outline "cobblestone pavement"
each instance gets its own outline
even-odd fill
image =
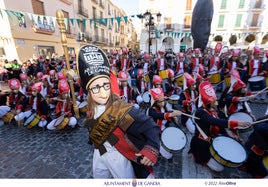
[[[88,179],[92,178],[92,159],[93,147],[87,143],[88,139],[88,131],[83,126],[73,129],[66,129],[62,131],[50,131],[36,127],[32,129],[27,129],[22,126],[11,125],[11,124],[0,125],[0,179],[57,179],[61,178],[64,179]],[[167,179],[220,178],[252,178],[249,174],[243,172],[236,168],[226,168],[222,173],[216,173],[203,166],[195,164],[191,155],[188,154],[189,146],[192,135],[185,129],[181,128],[186,134],[187,138],[187,144],[180,152],[173,155],[172,159],[168,160],[160,156],[158,161],[154,168],[156,177],[160,179]],[[250,103],[251,108],[257,119],[262,116],[263,116],[267,108],[267,104],[262,104]]]
[[[51,131],[39,128],[27,129],[22,126],[9,125],[5,124],[0,127],[0,178],[7,178],[11,179],[16,178],[41,179],[58,178],[74,178],[78,179],[83,178],[92,178],[92,157],[93,147],[87,143],[88,137],[87,129],[83,127],[72,129],[66,129],[62,131]],[[154,169],[157,178],[164,179],[170,178],[174,179],[189,178],[252,178],[246,173],[241,171],[236,168],[227,168],[221,173],[216,173],[212,172],[206,167],[195,164],[191,155],[188,155],[189,143],[192,135],[188,133],[186,129],[182,129],[187,135],[188,141],[184,149],[178,153],[174,154],[172,159],[168,160],[160,156],[158,161]],[[263,104],[250,104],[257,118],[258,117],[262,116],[265,112],[267,105]]]

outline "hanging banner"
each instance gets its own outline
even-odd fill
[[[118,23],[118,27],[120,27],[121,17],[116,17],[116,19]]]

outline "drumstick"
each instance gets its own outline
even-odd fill
[[[196,117],[193,115],[192,115],[185,113],[181,112],[182,114],[183,115],[194,118],[195,119],[200,120],[200,118]]]
[[[255,121],[252,123],[250,124],[252,125],[266,121],[268,121],[268,117],[267,119],[259,120],[260,121]]]
[[[213,86],[215,87],[219,85],[220,84],[226,80],[223,80],[221,81],[215,85]]]
[[[268,87],[265,88],[261,90],[254,95],[258,96],[257,95],[262,93],[263,92],[267,89],[268,89]]]

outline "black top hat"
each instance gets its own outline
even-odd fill
[[[91,82],[100,77],[105,77],[109,79],[110,75],[110,66],[108,58],[104,52],[99,48],[97,46],[91,45],[85,45],[80,48],[77,57],[78,72],[80,77],[81,77],[81,85],[86,91]]]

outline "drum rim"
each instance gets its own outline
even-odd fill
[[[250,123],[254,122],[254,118],[248,114],[244,112],[237,112],[232,114],[227,118],[232,120],[234,119],[231,119],[231,116],[238,115],[240,114],[241,116],[243,114],[244,116],[244,114],[248,116],[253,120],[249,122],[252,122]],[[240,130],[244,131],[247,131],[251,129],[252,129],[252,125],[250,125],[246,127],[237,127],[237,130],[242,131]]]
[[[248,156],[247,152],[244,145],[233,138],[228,136],[220,135],[216,137],[214,137],[212,142],[209,149],[210,149],[210,153],[213,158],[215,158],[215,160],[220,163],[228,167],[237,167],[241,165],[247,160]],[[213,141],[218,138],[221,138],[222,137],[234,140],[237,143],[243,148],[245,155],[245,159],[241,162],[234,162],[226,159],[221,156],[223,155],[220,155],[214,147],[213,145]],[[225,161],[227,163],[231,163],[229,164],[225,164],[222,162],[221,162],[214,157],[214,155],[212,155],[212,149],[215,153],[220,159]],[[231,166],[232,165],[234,166]]]
[[[171,153],[177,153],[184,149],[187,144],[188,140],[185,132],[181,129],[177,127],[168,127],[166,128],[162,131],[162,132],[160,140],[161,141],[161,145],[163,145],[163,148],[167,151]],[[174,150],[169,148],[163,143],[162,136],[163,132],[167,129],[169,128],[175,128],[180,130],[181,131],[185,138],[185,142],[184,146],[180,149],[178,150]]]
[[[57,130],[60,130],[67,126],[69,121],[69,118],[65,117],[64,117],[60,124],[59,124],[56,126],[55,126]],[[66,120],[67,119],[66,123],[61,123],[64,122]]]
[[[247,80],[250,82],[255,82],[264,80],[264,76],[253,76],[255,77],[251,77]],[[252,79],[257,79],[257,81],[251,81],[249,80],[254,80]],[[258,79],[259,78],[261,79]]]

